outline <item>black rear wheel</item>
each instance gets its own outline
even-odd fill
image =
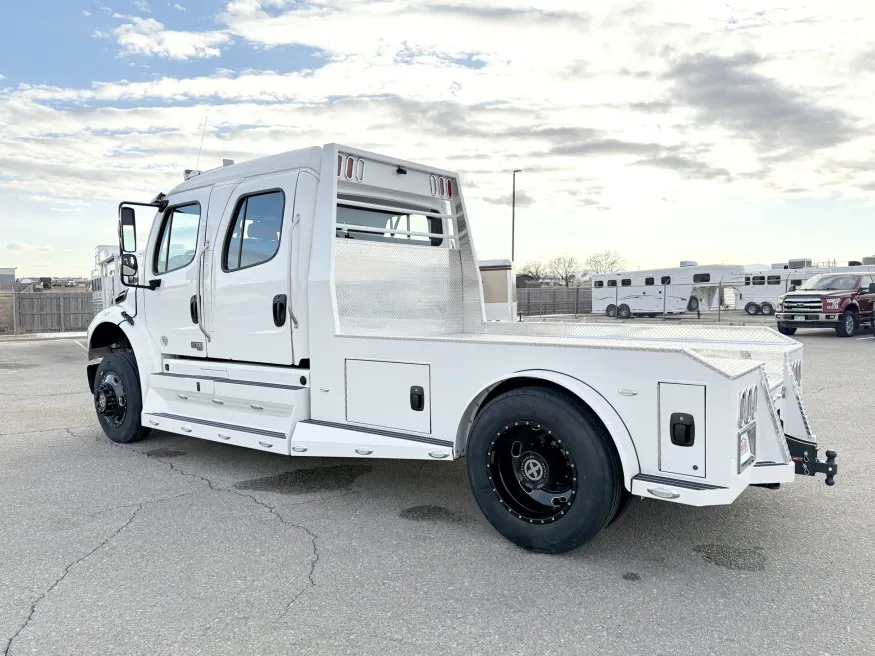
[[[126,352],[116,352],[105,357],[98,367],[95,377],[93,393],[98,420],[105,434],[113,441],[119,443],[131,443],[142,439],[149,433],[149,429],[141,426],[142,399],[140,383],[136,361],[132,353]]]
[[[618,307],[617,313],[617,317],[625,319],[631,317],[631,311],[628,305],[623,304]]]
[[[608,317],[612,317],[612,318],[617,316],[617,306],[612,304],[607,306],[606,310],[606,314]]]
[[[475,419],[469,443],[467,466],[472,491],[484,515],[501,534],[522,548],[545,553],[560,553],[576,548],[592,538],[614,518],[623,500],[622,470],[611,438],[587,408],[572,394],[550,388],[526,387],[505,393],[489,402]]]

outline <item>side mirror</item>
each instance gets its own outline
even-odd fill
[[[136,251],[136,218],[135,211],[132,207],[122,206],[119,211],[120,221],[120,240],[123,253],[132,253]]]
[[[138,264],[136,256],[132,254],[126,253],[122,255],[122,266],[121,275],[127,278],[131,278],[137,275],[138,269]]]
[[[788,291],[791,292],[797,291],[795,290],[797,289],[796,285],[791,284],[789,287]]]

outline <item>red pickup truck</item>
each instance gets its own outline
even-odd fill
[[[791,287],[789,292],[780,298],[776,315],[778,331],[786,335],[793,335],[798,328],[834,328],[839,337],[849,337],[861,326],[871,327],[873,323],[873,310],[875,306],[875,274],[836,273],[816,275],[797,288]]]

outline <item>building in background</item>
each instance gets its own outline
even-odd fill
[[[0,289],[12,289],[14,285],[15,281],[16,268],[0,268]]]

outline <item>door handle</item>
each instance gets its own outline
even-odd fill
[[[192,322],[196,324],[198,323],[198,310],[197,295],[193,295],[190,300],[190,313]]]
[[[285,324],[286,316],[287,295],[283,294],[274,296],[272,305],[273,319],[275,326],[280,327]]]
[[[410,405],[412,410],[417,411],[423,411],[424,407],[424,388],[420,386],[412,386],[410,389]]]
[[[202,300],[201,289],[203,282],[203,263],[207,251],[208,243],[206,243],[203,250],[198,258],[197,279],[196,295],[195,296],[197,313],[196,318],[198,326],[208,344],[210,340],[210,337],[205,328],[203,321]]]

